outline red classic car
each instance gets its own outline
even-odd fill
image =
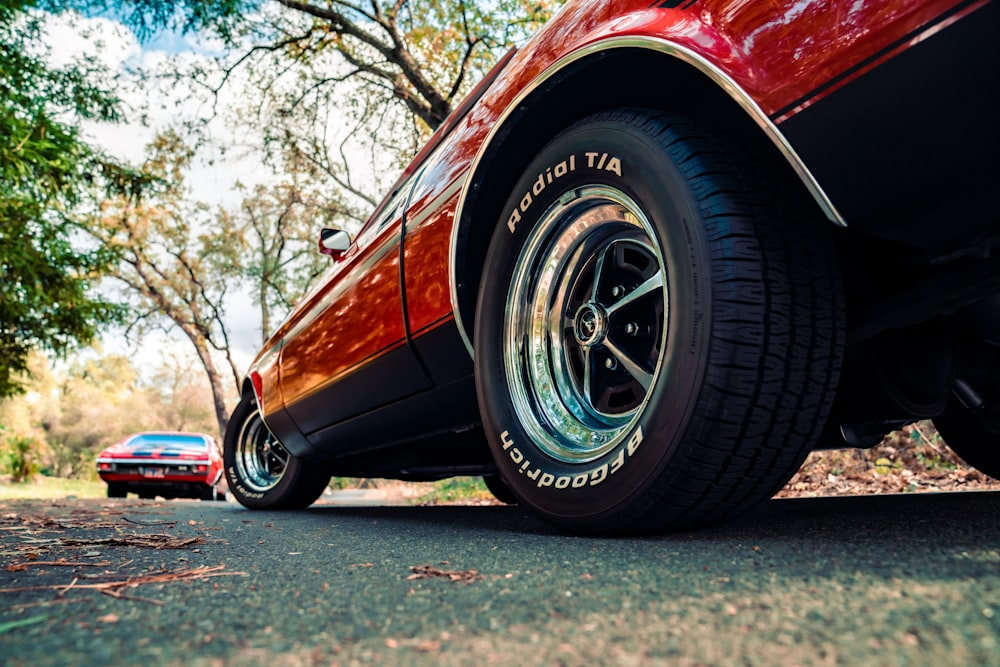
[[[168,499],[183,497],[211,500],[224,500],[226,496],[226,481],[222,474],[223,460],[215,438],[207,434],[175,432],[147,432],[131,435],[100,453],[96,462],[98,474],[108,485],[107,497],[125,498],[128,492],[137,493],[140,498],[152,498],[158,495]]]
[[[571,0],[530,42],[507,56],[449,117],[352,241],[341,231],[323,230],[319,246],[333,258],[329,273],[270,338],[251,367],[223,445],[227,477],[237,500],[251,508],[304,508],[316,499],[332,475],[431,480],[458,475],[483,475],[499,494],[518,501],[562,529],[583,532],[645,532],[684,528],[734,517],[776,492],[815,447],[870,446],[908,419],[933,418],[949,443],[973,465],[1000,476],[1000,229],[995,201],[1000,147],[992,92],[1000,89],[997,3],[981,0],[792,1],[701,0]]]

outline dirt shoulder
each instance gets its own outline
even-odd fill
[[[948,447],[930,421],[922,421],[907,426],[886,436],[880,444],[870,450],[846,449],[812,452],[798,472],[775,497],[811,497],[898,493],[979,490],[1000,490],[1000,482],[967,465]]]

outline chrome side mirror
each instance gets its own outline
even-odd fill
[[[330,228],[323,228],[320,233],[319,244],[319,252],[335,259],[341,256],[350,246],[350,237],[348,233],[344,231]]]

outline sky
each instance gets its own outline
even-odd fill
[[[142,161],[145,147],[159,131],[181,119],[211,117],[210,102],[195,90],[172,89],[164,85],[141,85],[134,73],[168,67],[184,67],[201,61],[208,62],[213,47],[193,36],[167,32],[141,44],[126,26],[107,18],[87,18],[76,15],[63,15],[50,18],[46,42],[54,65],[79,57],[98,60],[110,70],[121,74],[124,82],[116,91],[126,104],[126,123],[116,125],[93,123],[84,126],[84,131],[91,142],[117,157],[136,165]],[[214,144],[202,147],[187,178],[191,198],[214,206],[233,207],[239,203],[241,197],[234,187],[238,181],[248,186],[267,181],[271,175],[256,160],[240,159],[237,151],[220,151],[218,146],[239,143],[222,120],[238,84],[223,89],[217,108],[222,112],[208,122],[207,128]],[[98,349],[83,354],[123,354],[131,357],[143,377],[151,376],[167,355],[193,355],[193,348],[179,332],[152,331],[140,342],[127,340],[122,329],[104,334]],[[247,292],[234,290],[227,306],[237,367],[244,373],[261,343],[257,312]],[[146,123],[139,122],[143,111]]]
[[[122,73],[124,80],[135,84],[118,87],[117,92],[131,110],[126,115],[130,122],[116,125],[92,123],[86,126],[87,133],[93,141],[115,155],[134,163],[142,161],[145,147],[158,131],[181,119],[203,118],[211,114],[210,102],[196,91],[172,89],[167,85],[141,84],[131,72],[169,67],[173,63],[185,67],[197,62],[210,62],[209,49],[190,35],[166,33],[147,43],[140,43],[126,26],[105,18],[86,18],[69,14],[54,17],[49,21],[48,42],[54,62],[58,64],[80,56],[99,60],[112,71]],[[232,186],[238,180],[256,182],[268,176],[255,161],[233,161],[211,147],[204,148],[189,179],[193,199],[232,206],[240,201]],[[220,117],[210,121],[209,129],[217,143],[235,142]],[[231,103],[233,86],[222,91],[220,98],[222,112]],[[139,123],[140,110],[145,111],[147,123]]]

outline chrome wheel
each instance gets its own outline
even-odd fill
[[[661,368],[669,310],[665,263],[652,226],[641,208],[625,192],[606,186],[588,186],[566,193],[549,208],[531,231],[515,263],[507,302],[510,306],[504,320],[504,360],[511,397],[520,423],[543,453],[570,464],[591,461],[611,451],[626,436],[645,405]]]
[[[264,492],[274,488],[281,480],[285,473],[289,460],[289,454],[268,430],[261,419],[255,405],[253,410],[243,423],[237,436],[235,463],[240,478],[249,489],[255,492]]]

